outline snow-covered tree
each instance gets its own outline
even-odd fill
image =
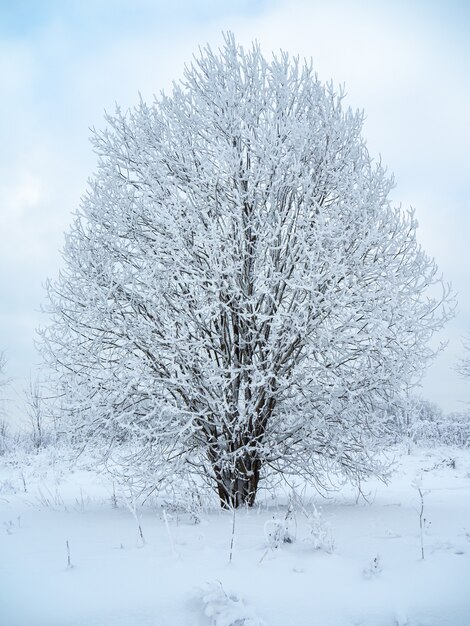
[[[343,107],[343,93],[319,82],[310,65],[283,53],[268,62],[256,44],[246,53],[229,34],[218,54],[207,47],[186,71],[181,82],[151,105],[141,102],[134,110],[107,116],[108,129],[94,132],[92,141],[99,158],[98,169],[66,239],[63,272],[48,288],[52,324],[43,334],[46,358],[55,372],[64,412],[70,416],[76,438],[96,443],[108,465],[156,484],[187,470],[215,486],[223,506],[253,505],[260,480],[270,472],[300,472],[320,482],[328,469],[336,468],[355,478],[381,470],[375,452],[387,423],[386,410],[417,377],[433,354],[427,342],[447,317],[447,289],[441,284],[435,264],[417,244],[415,215],[392,206],[388,197],[393,182],[380,163],[372,161],[361,134],[363,115]]]
[[[0,352],[0,389],[5,386],[7,381],[4,377],[5,366],[6,364],[6,360],[5,356],[3,352]]]
[[[458,365],[458,370],[461,375],[465,378],[470,378],[470,331],[465,338],[463,342],[464,354],[463,358],[461,359]]]
[[[6,423],[3,420],[5,414],[4,405],[5,401],[4,390],[8,383],[9,382],[5,376],[5,372],[6,360],[4,353],[0,351],[0,421],[0,439],[4,440],[7,427]],[[0,442],[0,455],[3,447]]]
[[[0,351],[0,384],[5,386],[6,382],[4,378],[4,372],[6,363],[6,359],[4,353]]]
[[[396,443],[400,441],[407,444],[409,454],[411,451],[411,445],[421,443],[426,444],[435,443],[439,441],[443,423],[445,422],[445,417],[441,408],[436,404],[417,395],[411,395],[404,397],[402,402],[398,405],[390,407],[390,417],[393,421],[393,432],[392,442]]]

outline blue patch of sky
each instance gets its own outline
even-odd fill
[[[29,33],[33,31],[44,22],[45,17],[49,16],[53,2],[46,0],[42,2],[33,2],[26,0],[2,0],[0,3],[0,34],[12,37],[20,36]]]
[[[276,0],[191,0],[153,0],[71,0],[67,2],[60,0],[0,0],[0,34],[9,38],[33,36],[50,22],[55,20],[88,32],[113,33],[125,27],[126,32],[133,31],[140,32],[147,27],[154,26],[156,22],[164,22],[166,27],[172,24],[202,23],[225,17],[253,17],[277,6]]]

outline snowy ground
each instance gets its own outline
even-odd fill
[[[313,502],[321,512],[321,521],[313,513],[312,499],[305,497],[305,512],[297,506],[287,527],[292,541],[275,547],[275,531],[281,527],[286,516],[286,497],[273,500],[262,494],[256,509],[236,512],[233,554],[229,563],[233,518],[231,512],[205,512],[197,525],[188,515],[167,511],[168,529],[161,508],[154,503],[143,509],[141,521],[145,544],[139,538],[136,522],[124,505],[112,507],[111,488],[89,472],[67,472],[65,463],[48,455],[25,457],[17,465],[0,458],[0,626],[278,626],[470,626],[470,452],[458,449],[418,450],[399,459],[397,472],[388,486],[372,482],[363,488],[370,494],[367,503],[349,488],[325,500],[316,495]],[[412,482],[422,476],[426,525],[422,560],[419,521],[420,498]],[[71,568],[67,566],[66,540],[70,547]],[[327,552],[333,538],[334,550]]]

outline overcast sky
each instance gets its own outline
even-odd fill
[[[90,126],[103,127],[103,110],[112,112],[117,102],[123,109],[137,103],[139,91],[148,101],[181,75],[184,64],[207,42],[217,48],[222,42],[222,31],[232,30],[244,46],[257,38],[266,54],[282,49],[313,59],[320,79],[346,85],[348,104],[365,110],[367,117],[364,132],[371,153],[382,158],[396,178],[395,201],[415,208],[420,225],[420,241],[458,293],[458,313],[442,335],[450,344],[425,376],[421,394],[449,410],[460,410],[470,399],[470,381],[461,381],[453,369],[462,352],[461,339],[470,324],[470,113],[470,4],[465,0],[371,2],[328,0],[57,0],[0,0],[0,349],[6,350],[7,374],[15,380],[9,396],[19,391],[38,360],[33,344],[36,326],[48,322],[39,312],[44,299],[43,281],[59,272],[64,233],[96,164],[88,141]]]

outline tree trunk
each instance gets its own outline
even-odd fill
[[[260,477],[261,461],[257,458],[244,459],[234,468],[226,468],[222,469],[214,467],[217,484],[217,490],[220,502],[222,508],[227,509],[237,508],[243,506],[248,506],[250,507],[254,505]]]

